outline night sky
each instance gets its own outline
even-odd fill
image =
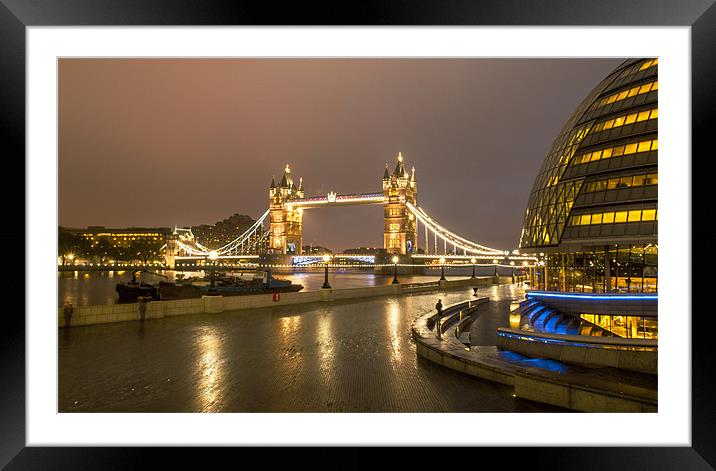
[[[504,250],[517,247],[524,212],[536,172],[561,127],[588,92],[623,59],[322,59],[191,59],[169,60],[62,59],[59,63],[59,225],[71,227],[186,226],[213,223],[237,212],[256,218],[268,207],[268,188],[273,175],[279,181],[286,163],[291,165],[295,181],[302,175],[307,196],[333,191],[340,193],[379,191],[386,162],[393,170],[397,153],[402,150],[407,168],[416,167],[419,205],[444,226],[473,241]],[[304,214],[304,244],[322,245],[338,251],[356,246],[382,246],[382,206],[358,206],[307,210]]]

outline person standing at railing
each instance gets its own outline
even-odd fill
[[[442,304],[441,299],[439,299],[435,306],[437,312],[436,317],[436,328],[437,336],[440,340],[441,338],[441,324],[442,308],[443,308]]]

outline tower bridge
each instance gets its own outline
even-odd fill
[[[469,240],[451,231],[428,214],[418,203],[418,189],[415,168],[407,171],[402,153],[398,153],[393,172],[386,166],[382,180],[382,191],[351,194],[339,194],[331,191],[324,195],[305,196],[302,177],[295,183],[290,166],[286,165],[282,178],[277,184],[273,177],[268,190],[268,208],[253,225],[235,239],[222,247],[211,249],[196,241],[189,229],[175,229],[167,244],[166,251],[167,265],[173,267],[176,259],[217,259],[254,261],[259,255],[282,259],[296,265],[309,265],[313,257],[303,255],[303,211],[325,207],[359,205],[382,205],[384,218],[383,231],[383,246],[385,254],[381,259],[398,255],[402,264],[418,263],[423,264],[442,258],[457,263],[478,263],[522,265],[536,261],[533,255],[520,255],[516,250],[508,251],[488,247]],[[366,256],[349,257],[344,255],[343,260],[361,260],[368,264]],[[372,256],[373,265],[381,263]]]

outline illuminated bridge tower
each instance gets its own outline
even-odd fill
[[[402,153],[398,153],[396,168],[391,175],[388,171],[387,164],[383,179],[384,205],[384,247],[389,254],[406,254],[417,253],[417,234],[415,217],[407,208],[406,203],[411,203],[417,206],[417,188],[414,167],[409,175],[406,170],[403,161]]]
[[[273,177],[269,191],[270,220],[269,227],[269,252],[275,254],[302,254],[302,208],[291,208],[290,202],[295,199],[305,197],[301,178],[297,188],[293,181],[289,165],[287,163],[282,179],[277,186]]]

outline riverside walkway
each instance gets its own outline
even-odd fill
[[[149,320],[145,322],[122,322],[59,330],[59,411],[64,412],[531,412],[564,411],[560,408],[512,396],[512,387],[457,373],[419,357],[410,330],[416,315],[432,310],[438,297],[447,305],[472,296],[472,288],[464,287],[448,291],[383,296],[365,299],[278,306],[216,314],[196,314]],[[479,288],[478,293],[501,303],[504,309],[494,312],[502,318],[492,321],[497,325],[506,325],[510,302],[524,298],[524,291],[519,285],[492,285]]]
[[[444,322],[438,337],[434,311],[426,313],[414,320],[411,331],[416,342],[418,355],[452,370],[513,387],[515,396],[581,411],[596,412],[657,412],[657,387],[658,379],[656,375],[607,367],[591,368],[561,362],[544,358],[534,358],[497,347],[497,328],[506,328],[499,322],[502,317],[494,315],[495,304],[478,292],[478,297],[446,306],[444,312]],[[461,328],[470,329],[470,341],[467,346]]]

